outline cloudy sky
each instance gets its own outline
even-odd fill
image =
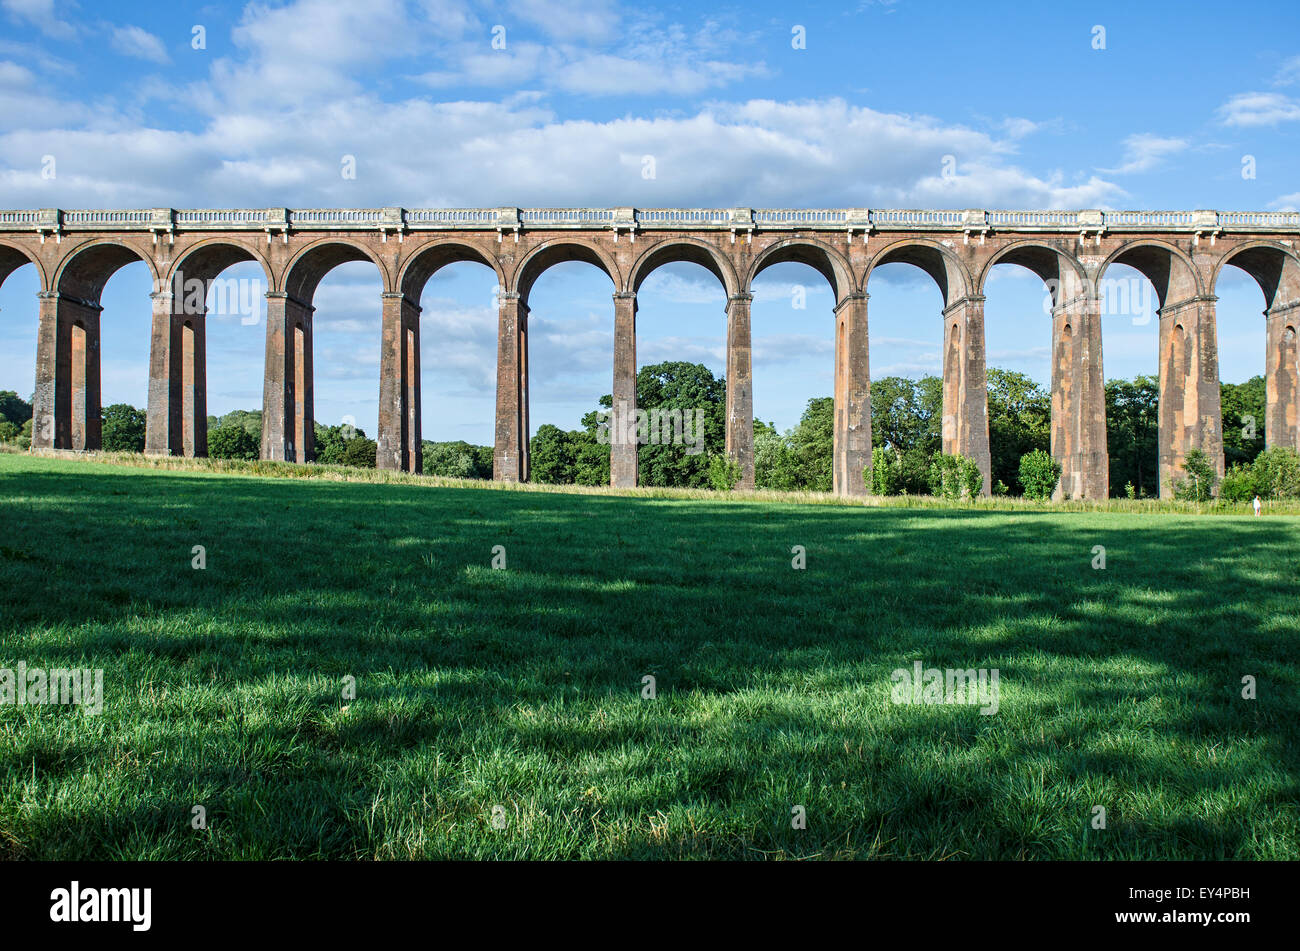
[[[611,0],[526,0],[502,4],[433,0],[369,0],[191,4],[73,0],[0,0],[0,208],[52,207],[623,205],[1004,208],[1291,209],[1300,204],[1300,7],[1289,0],[1178,5],[890,2],[619,5]],[[491,441],[495,323],[490,272],[468,262],[439,272],[422,297],[424,437]],[[532,294],[532,423],[571,427],[610,385],[613,322],[609,280],[587,264],[566,264],[546,273]],[[755,414],[787,428],[810,397],[831,394],[832,298],[824,279],[799,264],[769,269],[754,292]],[[323,423],[351,417],[373,436],[378,391],[379,281],[371,268],[357,264],[331,272],[316,295],[316,411]],[[638,362],[686,359],[723,369],[723,292],[713,277],[691,264],[657,271],[640,292]],[[939,292],[921,272],[900,263],[877,271],[870,286],[871,375],[939,372]],[[145,405],[150,287],[142,263],[120,270],[104,291],[103,401]],[[1049,332],[1038,279],[1010,264],[996,269],[986,294],[989,362],[1047,380]],[[209,410],[218,413],[261,404],[262,324],[233,312],[209,319]],[[1263,295],[1248,277],[1229,268],[1217,289],[1223,379],[1241,381],[1263,371]],[[35,274],[28,266],[0,286],[0,388],[31,394],[35,353]],[[1102,322],[1107,377],[1157,372],[1153,293],[1136,272],[1114,269],[1135,282],[1129,305]],[[226,277],[258,278],[243,265]]]

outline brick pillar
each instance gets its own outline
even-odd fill
[[[1171,497],[1170,479],[1186,477],[1183,466],[1187,451],[1199,447],[1210,459],[1221,477],[1224,471],[1221,424],[1221,409],[1215,321],[1215,297],[1207,295],[1188,299],[1160,308],[1160,332],[1159,467],[1160,497]]]
[[[612,392],[613,406],[609,422],[611,453],[611,486],[618,488],[637,486],[638,470],[638,451],[636,421],[637,402],[636,385],[636,317],[637,303],[635,293],[614,293],[615,318],[613,384]]]
[[[991,458],[989,446],[984,321],[984,296],[971,295],[955,302],[944,309],[944,340],[942,450],[945,454],[958,454],[975,462],[983,476],[982,495],[991,495]]]
[[[833,484],[836,495],[858,496],[867,494],[872,486],[863,471],[872,465],[872,443],[868,333],[867,293],[849,295],[836,306],[835,355]]]
[[[416,472],[422,470],[422,460],[419,406],[419,323],[420,307],[400,293],[384,293],[382,304],[381,354],[377,462],[378,468]]]
[[[267,320],[261,459],[306,462],[314,458],[312,362],[312,342],[311,331],[314,308],[281,292],[268,292],[267,297]]]
[[[102,416],[100,381],[100,315],[102,308],[97,304],[49,292],[40,295],[37,364],[33,420],[33,447],[95,450],[101,448]]]
[[[201,302],[195,312],[193,300],[178,299],[172,292],[153,292],[151,296],[153,307],[145,453],[159,455],[207,456],[205,309]]]
[[[497,390],[493,479],[499,481],[519,482],[527,479],[528,434],[527,421],[526,317],[528,308],[517,293],[502,293],[499,304]]]
[[[1300,328],[1300,304],[1292,303],[1281,307],[1273,307],[1266,311],[1266,401],[1265,438],[1267,447],[1280,446],[1300,450],[1300,366],[1297,362],[1297,332]]]
[[[737,488],[754,489],[752,361],[751,342],[751,313],[752,293],[741,293],[729,298],[727,309],[726,397],[727,429],[725,436],[725,449],[727,457],[740,465],[741,475]]]
[[[1108,496],[1108,461],[1101,339],[1100,300],[1081,295],[1052,310],[1051,453],[1063,470],[1054,498],[1103,499]]]

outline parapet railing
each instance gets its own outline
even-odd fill
[[[512,208],[407,209],[387,206],[383,208],[249,209],[146,209],[86,210],[41,209],[0,211],[0,232],[37,232],[43,235],[82,231],[155,232],[252,231],[272,233],[350,231],[378,231],[386,235],[423,231],[493,231],[504,233],[549,229],[630,232],[709,230],[738,232],[771,231],[825,231],[869,234],[878,231],[926,231],[983,234],[998,232],[1093,234],[1130,231],[1211,234],[1238,232],[1300,232],[1300,211],[1212,211],[1005,210],[725,208]]]

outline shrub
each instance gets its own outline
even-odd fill
[[[1189,450],[1184,460],[1184,470],[1187,477],[1181,480],[1172,480],[1175,499],[1200,502],[1209,500],[1212,496],[1217,482],[1217,474],[1214,466],[1207,455],[1199,447]]]
[[[146,416],[144,412],[124,403],[109,405],[102,411],[102,448],[106,451],[140,453],[144,451],[146,431]]]
[[[741,477],[740,464],[722,455],[715,455],[710,456],[708,468],[708,477],[710,485],[715,491],[732,491],[739,482]]]
[[[1228,468],[1220,487],[1220,496],[1223,500],[1238,502],[1252,500],[1257,491],[1255,474],[1252,465],[1244,465],[1237,463]]]
[[[18,426],[8,420],[0,421],[0,442],[8,442],[16,440],[20,434],[21,430]]]
[[[901,458],[893,448],[873,447],[872,456],[872,467],[864,472],[864,477],[868,477],[872,493],[879,495],[898,495],[903,491],[904,477]]]
[[[1031,499],[1045,500],[1051,497],[1058,484],[1062,469],[1061,465],[1047,452],[1037,449],[1022,456],[1019,463],[1019,478],[1025,490],[1025,496]]]
[[[341,460],[343,465],[361,468],[375,469],[377,465],[377,445],[375,441],[362,436],[358,436],[346,441]]]
[[[983,487],[983,476],[975,462],[956,454],[950,455],[936,453],[932,458],[929,475],[929,481],[931,493],[946,499],[954,500],[965,497],[971,499],[978,497]]]
[[[1293,499],[1300,498],[1300,457],[1294,449],[1283,447],[1274,447],[1266,450],[1256,457],[1252,465],[1255,487],[1261,497],[1273,499]]]
[[[208,435],[208,457],[220,459],[255,460],[259,457],[259,443],[245,427],[237,423],[228,423],[210,431]]]

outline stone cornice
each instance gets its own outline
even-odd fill
[[[412,209],[383,208],[283,209],[171,209],[63,210],[54,208],[0,211],[0,232],[32,232],[55,236],[71,232],[137,232],[173,240],[175,235],[190,232],[265,232],[268,237],[293,232],[370,232],[399,238],[411,232],[485,232],[495,235],[543,230],[625,232],[742,231],[747,232],[820,231],[865,236],[875,232],[926,231],[954,234],[1039,233],[1076,236],[1131,232],[1161,232],[1189,234],[1260,233],[1300,234],[1300,212],[1256,211],[943,210],[842,208],[826,209],[759,208],[511,208]]]

